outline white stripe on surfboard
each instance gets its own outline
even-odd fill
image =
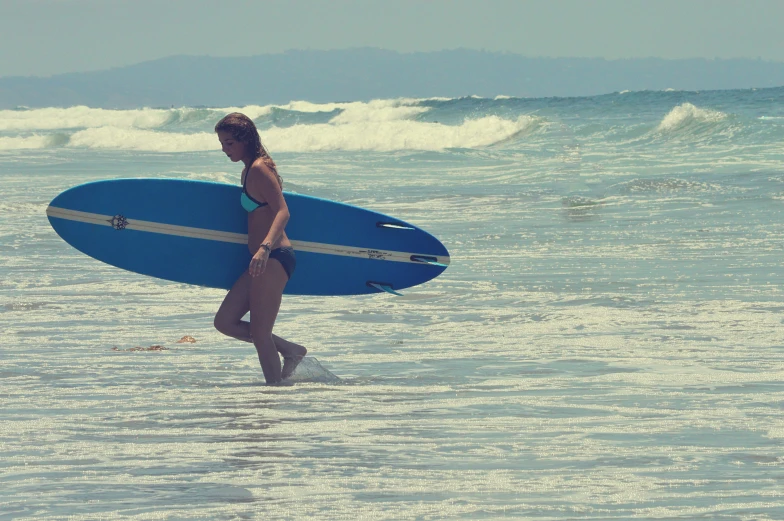
[[[159,223],[132,219],[128,219],[124,229],[203,239],[242,244],[247,243],[247,235],[220,231]],[[49,206],[47,210],[47,216],[97,225],[113,227],[114,217],[105,215],[78,211]]]
[[[412,257],[422,257],[448,266],[450,260],[448,256],[440,256],[384,250],[295,240],[291,240],[292,247],[298,251],[371,259],[422,264],[427,262],[412,260]],[[248,239],[246,234],[159,223],[134,219],[127,219],[124,224],[124,229],[184,237],[201,239],[240,244],[246,244]],[[60,208],[49,206],[46,211],[46,216],[101,226],[114,227],[117,222],[115,217],[111,216]]]

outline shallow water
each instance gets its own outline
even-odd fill
[[[54,195],[75,184],[112,177],[172,177],[239,182],[239,168],[206,142],[219,110],[193,109],[122,111],[0,111],[0,466],[0,519],[295,519],[310,516],[326,519],[783,519],[784,359],[781,336],[784,167],[782,89],[704,93],[631,93],[585,98],[537,100],[380,100],[370,103],[244,108],[253,113],[291,191],[335,199],[395,215],[433,232],[449,248],[453,261],[442,276],[399,297],[285,297],[275,333],[303,344],[340,382],[326,383],[316,375],[284,386],[265,387],[254,349],[214,332],[211,321],[224,292],[149,279],[101,264],[68,247],[51,229],[43,212]],[[176,343],[189,334],[196,343]]]

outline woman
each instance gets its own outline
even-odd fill
[[[251,119],[241,113],[232,113],[223,118],[215,127],[223,152],[234,162],[243,161],[241,204],[248,213],[248,247],[252,256],[249,267],[237,280],[225,298],[215,318],[214,325],[222,334],[255,344],[266,382],[271,385],[291,375],[308,350],[304,347],[271,334],[280,305],[283,291],[296,266],[295,254],[284,231],[290,215],[282,191],[282,182],[274,162],[262,145],[255,125]],[[250,322],[241,320],[250,310]],[[284,357],[282,369],[278,351]]]

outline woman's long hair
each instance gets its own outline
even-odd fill
[[[262,144],[260,138],[258,131],[253,121],[244,114],[235,112],[227,115],[218,122],[215,127],[215,132],[227,132],[231,134],[234,139],[245,144],[246,150],[250,150],[253,156],[253,160],[260,158],[275,174],[282,189],[282,180],[279,174],[275,163]]]

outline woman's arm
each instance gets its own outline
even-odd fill
[[[245,189],[256,198],[267,202],[274,216],[268,233],[262,242],[272,248],[280,240],[290,216],[277,176],[263,161],[256,161],[249,170]]]

